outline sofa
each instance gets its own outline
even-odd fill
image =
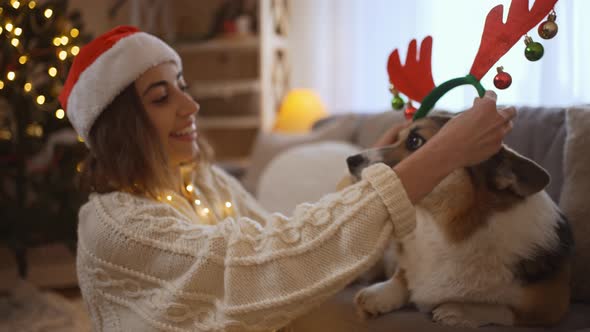
[[[573,264],[572,291],[572,303],[569,313],[559,325],[549,329],[529,328],[514,328],[495,326],[481,327],[481,331],[590,331],[590,265],[590,239],[590,204],[586,204],[590,190],[590,105],[567,108],[544,108],[520,107],[512,132],[507,136],[505,143],[520,153],[536,161],[550,173],[552,179],[546,190],[554,201],[559,205],[571,222],[576,242],[576,251]],[[400,113],[389,111],[376,114],[342,114],[329,117],[318,121],[309,134],[293,136],[270,133],[260,133],[252,154],[252,162],[241,179],[245,187],[261,199],[261,203],[271,210],[282,210],[286,213],[285,207],[277,208],[277,193],[265,193],[265,182],[281,181],[297,185],[301,181],[287,171],[282,178],[277,178],[276,173],[283,171],[285,167],[277,167],[283,156],[297,148],[301,149],[297,158],[305,158],[305,164],[320,164],[324,174],[334,172],[340,175],[345,173],[344,154],[355,150],[346,146],[355,147],[359,151],[372,145],[382,133],[395,123],[404,121]],[[356,315],[353,298],[358,289],[363,286],[356,282],[335,295],[329,300],[293,322],[285,331],[389,331],[469,331],[473,329],[452,328],[432,322],[428,314],[421,313],[412,307],[364,321]],[[316,199],[334,183],[322,184],[319,179],[317,186],[325,188],[309,191],[309,201]],[[335,153],[337,161],[326,164],[326,150],[330,147],[339,148],[341,152]],[[291,201],[286,206],[293,205],[301,202]],[[310,184],[303,184],[300,188],[308,188]],[[324,149],[315,154],[309,151]],[[268,174],[274,172],[274,178]],[[287,195],[284,199],[293,198]],[[283,165],[289,162],[284,160]]]

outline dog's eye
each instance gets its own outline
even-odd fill
[[[411,132],[406,141],[406,148],[410,151],[414,151],[421,147],[425,142],[425,139],[419,135],[413,132]]]

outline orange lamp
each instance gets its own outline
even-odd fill
[[[304,133],[310,130],[313,124],[318,120],[328,115],[326,109],[319,96],[313,91],[309,89],[294,89],[289,92],[283,100],[275,123],[274,131],[288,133]]]

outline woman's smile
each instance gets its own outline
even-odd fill
[[[189,125],[177,131],[172,132],[169,136],[172,138],[183,141],[192,141],[196,140],[197,136],[197,130],[196,125],[193,121]]]

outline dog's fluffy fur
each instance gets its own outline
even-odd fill
[[[394,311],[412,303],[422,311],[431,312],[434,320],[452,326],[482,326],[488,324],[538,326],[552,325],[561,320],[569,307],[569,261],[573,244],[572,235],[567,221],[543,189],[549,183],[549,176],[541,167],[504,146],[495,156],[477,166],[456,170],[444,180],[416,206],[417,227],[412,234],[392,244],[384,259],[386,268],[394,273],[389,279],[362,289],[356,296],[355,300],[359,313],[366,317]],[[430,138],[451,118],[448,114],[429,116],[416,122],[399,134],[398,142],[392,146],[366,151],[347,160],[352,177],[358,179],[363,168],[379,161],[392,166],[408,156]]]

